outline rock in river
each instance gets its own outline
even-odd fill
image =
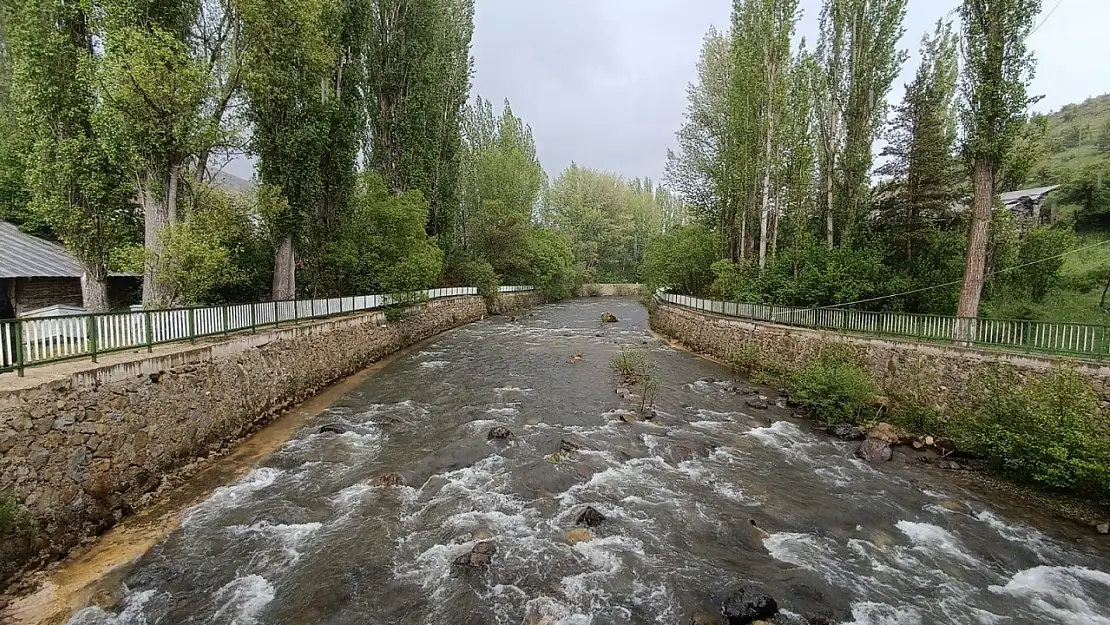
[[[845,423],[829,426],[827,432],[843,441],[852,441],[863,440],[867,434],[863,428],[850,424]]]
[[[589,529],[581,528],[569,530],[564,536],[566,542],[573,545],[583,542],[589,542],[593,537]]]
[[[605,312],[600,319],[604,323],[617,323],[618,319],[616,316],[609,312]]]
[[[745,401],[748,406],[754,409],[765,409],[769,408],[769,404],[767,400],[762,397]]]
[[[861,443],[856,453],[857,456],[870,463],[886,462],[891,460],[893,456],[893,452],[890,443],[886,441],[872,438],[869,438]]]
[[[881,422],[867,432],[867,438],[883,441],[892,445],[898,445],[903,443],[908,437],[902,430],[886,422]]]
[[[350,431],[350,428],[342,424],[336,423],[331,423],[319,427],[317,432],[322,433],[342,434]]]
[[[371,486],[379,488],[393,488],[400,487],[405,485],[405,480],[399,473],[388,473],[373,477],[370,481]]]
[[[489,431],[487,438],[489,440],[505,440],[511,438],[513,435],[509,429],[503,426],[496,426]]]
[[[606,521],[606,517],[601,513],[591,506],[587,506],[585,510],[577,517],[576,524],[579,525],[584,525],[588,527],[596,527]]]
[[[461,555],[455,559],[454,564],[457,566],[471,568],[485,568],[490,564],[492,557],[496,552],[496,544],[491,541],[483,541],[475,544],[470,551]]]
[[[721,606],[721,613],[728,625],[749,625],[760,620],[773,620],[779,609],[776,600],[754,585],[745,585],[736,589]]]
[[[941,469],[948,470],[961,470],[961,465],[954,461],[943,459],[937,461],[937,467]]]

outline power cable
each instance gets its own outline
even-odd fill
[[[1037,32],[1048,20],[1062,4],[1064,0],[1059,0],[1053,8],[1037,26],[1030,32],[1029,36]]]
[[[1104,245],[1110,244],[1110,240],[1105,240],[1094,244],[1074,249],[1063,253],[996,271],[990,273],[984,276],[984,282],[989,278],[1037,264],[1061,258],[1076,253]],[[835,309],[894,298],[962,284],[963,280],[931,286],[900,293],[841,304],[822,307],[818,309]]]

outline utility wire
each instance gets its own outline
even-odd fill
[[[1059,0],[1053,8],[1037,26],[1030,32],[1030,36],[1038,31],[1048,20],[1062,4],[1064,0]]]
[[[1110,240],[1105,240],[1094,244],[1067,251],[1063,253],[996,271],[990,273],[984,276],[984,281],[991,277],[1020,269],[1037,264],[1061,258],[1079,252],[1105,245],[1110,244]],[[818,309],[834,309],[899,297],[962,284],[963,280],[921,288],[901,293],[823,307]]]

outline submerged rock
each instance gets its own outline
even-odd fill
[[[883,441],[892,445],[898,445],[908,438],[904,431],[897,427],[885,422],[881,422],[867,432],[867,438]]]
[[[635,415],[627,413],[622,413],[619,418],[622,422],[630,424],[636,423],[637,419]]]
[[[828,426],[827,432],[832,435],[843,441],[853,441],[862,440],[867,437],[867,432],[863,428],[847,423]]]
[[[601,321],[604,323],[618,323],[618,318],[610,312],[604,312],[601,317]]]
[[[631,391],[626,387],[619,387],[614,391],[619,397],[623,399],[627,399],[631,395]]]
[[[595,527],[604,523],[608,518],[591,506],[587,506],[585,510],[577,517],[576,524],[579,525],[584,525],[588,527]]]
[[[754,409],[769,409],[769,404],[767,400],[761,397],[760,398],[752,399],[746,401],[746,405]]]
[[[573,545],[592,540],[593,536],[589,529],[581,528],[577,528],[569,531],[564,535],[564,537],[567,543]]]
[[[759,526],[758,525],[756,519],[750,519],[750,524],[749,531],[753,539],[760,541],[770,538],[770,534]]]
[[[371,486],[379,488],[393,488],[405,486],[406,483],[404,478],[399,473],[388,473],[373,477],[370,481]]]
[[[690,625],[721,625],[723,622],[720,615],[705,607],[698,607],[695,611],[690,620]]]
[[[496,544],[491,541],[484,541],[476,543],[470,551],[461,555],[454,560],[454,565],[467,568],[484,568],[489,566],[493,556],[496,552]]]
[[[728,625],[750,625],[756,621],[773,619],[779,610],[777,601],[755,585],[745,585],[734,590],[721,606],[721,613]]]
[[[882,440],[873,438],[869,438],[861,443],[856,452],[858,457],[870,463],[886,462],[891,460],[894,455],[889,442]]]
[[[489,431],[487,438],[489,440],[505,440],[513,437],[512,432],[507,427],[501,426],[496,426]]]
[[[943,459],[938,460],[936,464],[938,468],[946,470],[961,470],[962,466],[958,463],[954,461]]]
[[[348,426],[337,423],[331,423],[319,427],[317,432],[322,433],[343,434],[352,430]]]
[[[560,439],[559,446],[559,452],[564,453],[572,453],[580,450],[582,446],[578,443],[569,439],[563,438],[565,439]]]

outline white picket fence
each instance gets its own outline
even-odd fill
[[[183,341],[305,320],[346,314],[412,302],[478,294],[477,287],[451,287],[406,293],[303,300],[276,301],[236,305],[31,318],[0,321],[0,372],[18,370],[30,366],[79,357],[94,357],[101,353],[147,347],[170,342]],[[500,293],[532,292],[533,286],[501,286]]]
[[[933,342],[949,342],[962,345],[1009,348],[1023,351],[1091,357],[1101,359],[1110,354],[1110,334],[1106,326],[1070,323],[1053,323],[1024,320],[968,319],[947,316],[853,310],[834,308],[800,308],[754,303],[720,301],[662,292],[656,297],[668,303],[725,316],[810,328],[877,335],[902,337]]]

